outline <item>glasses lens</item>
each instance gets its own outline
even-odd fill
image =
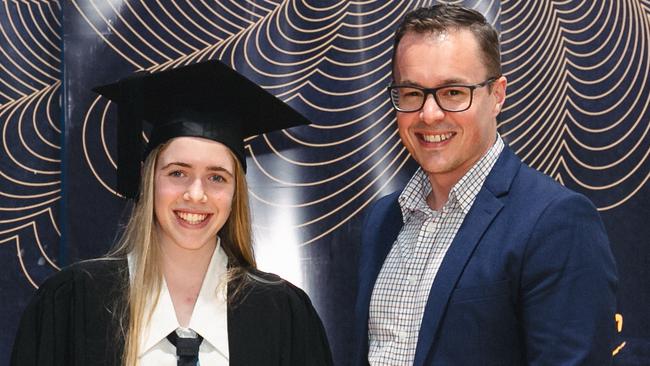
[[[472,90],[470,87],[460,86],[453,86],[442,88],[436,91],[436,98],[441,108],[448,111],[461,111],[467,109],[471,102],[471,96]]]
[[[423,104],[424,96],[424,92],[418,88],[408,87],[393,87],[390,92],[391,98],[394,105],[398,110],[407,112],[410,111],[415,111],[421,108]]]

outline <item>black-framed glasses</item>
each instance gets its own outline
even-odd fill
[[[389,86],[388,90],[393,107],[398,111],[403,112],[412,112],[419,111],[424,105],[428,95],[433,95],[434,99],[441,110],[449,112],[461,112],[470,108],[472,103],[474,89],[486,86],[495,81],[498,77],[492,77],[480,83],[471,85],[455,84],[446,85],[435,88],[426,88],[410,85],[404,85],[398,84]]]

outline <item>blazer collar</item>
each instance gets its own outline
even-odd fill
[[[423,366],[432,346],[439,328],[442,317],[445,313],[452,292],[475,248],[483,234],[488,228],[503,206],[501,197],[507,194],[514,178],[520,166],[521,162],[514,154],[510,148],[506,146],[488,176],[472,207],[468,213],[441,264],[431,289],[423,317],[417,345],[414,366]]]

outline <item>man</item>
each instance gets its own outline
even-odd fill
[[[359,340],[353,365],[605,365],[611,362],[615,307],[616,269],[604,228],[595,207],[588,200],[524,165],[497,133],[496,120],[506,96],[506,78],[501,75],[498,34],[479,12],[453,5],[438,5],[409,12],[396,31],[393,60],[393,83],[389,89],[402,142],[420,167],[403,190],[380,199],[370,210],[363,230],[356,315],[355,337]]]

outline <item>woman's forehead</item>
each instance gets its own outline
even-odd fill
[[[231,169],[234,163],[232,153],[226,145],[206,138],[183,136],[169,140],[159,154],[158,158],[159,163],[166,164],[178,161],[192,165],[213,166],[220,166]]]

